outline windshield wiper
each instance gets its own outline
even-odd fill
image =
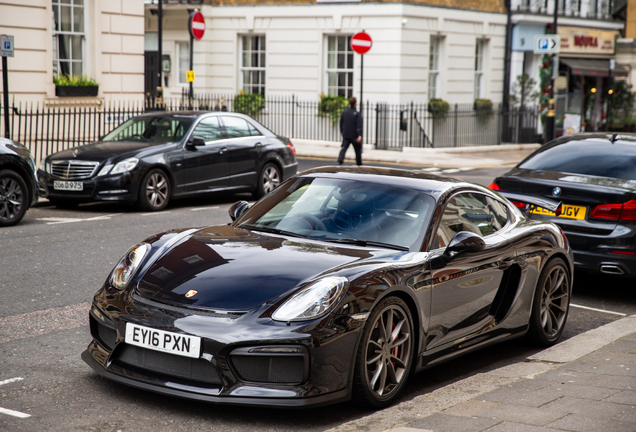
[[[283,230],[276,228],[266,227],[248,224],[244,224],[239,226],[239,228],[246,228],[255,231],[260,231],[270,233],[285,235],[295,237],[304,238],[308,237],[297,233],[289,231]]]
[[[347,238],[340,238],[334,239],[330,238],[320,239],[328,242],[351,244],[361,246],[375,246],[388,248],[407,251],[410,249],[407,247],[391,244],[381,242],[371,241],[363,239]]]

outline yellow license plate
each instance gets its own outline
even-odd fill
[[[560,217],[573,219],[577,219],[581,220],[585,219],[586,213],[586,206],[581,206],[567,205],[563,204],[562,207],[562,212]],[[540,207],[536,207],[532,209],[531,208],[530,213],[556,217],[555,213]]]

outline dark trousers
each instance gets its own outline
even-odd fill
[[[345,155],[348,148],[350,144],[353,145],[355,151],[356,157],[356,162],[358,166],[362,165],[362,142],[357,142],[353,139],[344,138],[342,143],[341,148],[338,159],[338,163],[341,164],[344,162]]]

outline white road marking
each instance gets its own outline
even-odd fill
[[[0,407],[0,413],[20,418],[27,418],[31,416],[31,415],[17,411],[7,409]]]
[[[582,305],[570,304],[571,307],[573,307],[587,310],[599,312],[616,315],[621,316],[627,316],[627,314],[600,309],[583,306]]]
[[[123,214],[121,212],[116,214],[105,215],[88,218],[65,218],[57,217],[41,218],[37,218],[37,220],[46,221],[48,225],[70,223],[82,222],[89,221],[104,220],[108,220],[115,216]]]
[[[424,168],[419,171],[423,171],[428,172],[436,171],[440,171],[440,168],[432,167],[428,168]]]
[[[218,206],[214,206],[210,207],[206,207],[194,208],[190,210],[192,211],[197,211],[213,209],[217,209],[220,207]]]
[[[140,215],[145,216],[157,215],[170,213],[172,211],[161,211],[159,212],[143,213]]]
[[[14,377],[16,378],[7,379],[3,381],[0,381],[0,385],[8,384],[14,382],[20,381],[24,379],[25,378],[19,377]]]
[[[446,174],[450,174],[460,172],[460,170],[458,169],[445,169],[447,170],[443,170],[442,173]]]

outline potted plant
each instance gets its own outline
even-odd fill
[[[94,79],[83,76],[79,77],[75,76],[70,76],[66,74],[62,74],[54,77],[54,83],[56,87],[56,96],[61,97],[97,96],[98,94],[99,85]]]
[[[436,116],[441,119],[445,118],[447,114],[450,109],[450,104],[446,101],[442,99],[438,98],[430,98],[428,106],[428,111],[432,113]]]
[[[262,111],[265,106],[265,99],[261,94],[257,93],[246,93],[242,90],[234,97],[233,104],[233,111],[239,113],[245,114],[251,117],[255,117],[257,115]]]
[[[326,115],[330,117],[335,126],[339,121],[341,113],[347,108],[349,104],[347,99],[343,96],[338,96],[326,95],[322,92],[320,96],[320,101],[318,105],[318,115],[322,116]]]
[[[476,111],[478,121],[481,123],[485,123],[493,114],[493,104],[491,100],[483,98],[479,98],[474,100],[474,111]]]

